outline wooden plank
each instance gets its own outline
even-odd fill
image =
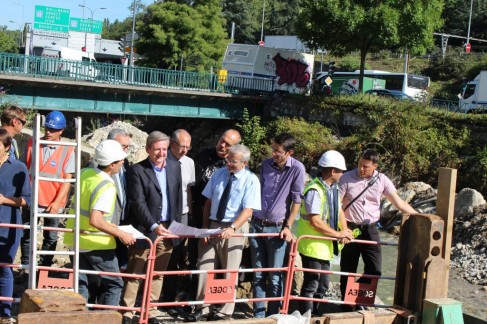
[[[452,239],[454,215],[455,194],[457,178],[457,170],[449,168],[439,168],[439,178],[437,196],[436,214],[443,219],[445,231],[443,237],[443,251],[442,256],[448,266],[450,264],[450,260]],[[448,290],[448,280],[445,284]]]
[[[313,317],[310,322],[316,324],[314,323],[325,324],[363,324],[364,316],[357,312],[346,312],[348,313],[343,313],[325,314],[321,317]],[[395,319],[399,316],[397,314],[388,310],[379,310],[370,312],[374,315],[374,324],[393,324]]]
[[[422,307],[422,300],[425,293],[425,280],[424,273],[426,270],[427,261],[434,257],[441,258],[442,244],[443,222],[440,217],[434,215],[424,214],[417,214],[407,218],[402,224],[399,241],[398,256],[398,263],[396,271],[396,288],[394,294],[394,304],[416,312],[420,312]],[[437,285],[442,285],[446,278],[438,276],[430,279],[430,284],[435,285],[434,280]]]
[[[441,284],[444,280],[448,281],[448,266],[443,258],[439,255],[428,259],[426,265],[425,269],[426,274],[424,294],[423,299],[442,298],[446,298],[448,294],[448,291],[445,286]],[[443,279],[438,280],[440,278],[447,278]]]

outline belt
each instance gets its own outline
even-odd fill
[[[277,226],[275,227],[282,226],[284,222],[285,221],[270,221],[262,220],[258,218],[253,218],[253,220],[252,221],[262,225],[266,227],[273,226]]]
[[[354,229],[359,228],[361,230],[368,230],[370,228],[374,228],[376,225],[376,223],[368,224],[358,224],[350,222],[347,222],[347,227],[353,230]]]

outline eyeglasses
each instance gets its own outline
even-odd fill
[[[281,151],[277,149],[274,149],[273,147],[272,152],[275,153],[277,155],[283,155],[287,153],[287,151]]]
[[[21,126],[25,126],[25,125],[27,121],[19,118],[18,117],[14,117],[23,125]]]
[[[231,165],[236,165],[244,161],[229,160],[227,159],[226,158],[225,163]]]
[[[128,150],[130,147],[130,145],[121,145],[123,150]]]
[[[192,146],[187,146],[179,145],[178,143],[174,142],[173,143],[180,149],[184,149],[188,151],[190,151],[192,148]]]

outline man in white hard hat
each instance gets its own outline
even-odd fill
[[[112,221],[116,200],[116,187],[112,175],[118,173],[127,155],[123,150],[121,145],[116,140],[104,140],[96,147],[95,154],[96,168],[87,168],[82,170],[80,178],[80,231],[88,231],[89,234],[80,233],[79,244],[79,265],[80,269],[108,272],[119,272],[118,262],[114,250],[116,246],[115,237],[119,238],[125,245],[131,245],[135,243],[135,239],[132,234],[120,230]],[[101,304],[118,306],[123,286],[123,281],[120,277],[106,276],[101,276],[102,286],[105,290]],[[88,300],[88,282],[87,275],[80,273],[79,278],[79,293]],[[66,233],[64,239],[66,245],[74,246],[74,241],[73,233]],[[70,218],[67,222],[66,228],[74,228],[74,219]],[[100,231],[109,235],[99,235]],[[71,209],[70,214],[75,212]]]
[[[378,153],[371,149],[366,149],[360,155],[357,168],[346,173],[340,180],[339,186],[344,208],[344,212],[348,227],[358,233],[357,239],[364,240],[381,241],[376,224],[380,217],[380,201],[382,196],[389,200],[397,209],[404,213],[413,214],[418,213],[397,194],[396,188],[388,177],[377,170],[379,159]],[[364,262],[364,273],[381,276],[381,250],[380,245],[362,244],[351,243],[343,249],[340,264],[341,271],[356,273],[360,255]],[[347,275],[340,278],[342,299],[346,293]],[[352,307],[342,305],[343,310],[353,310]],[[366,281],[363,277],[360,281]]]
[[[340,198],[337,184],[346,169],[345,159],[338,151],[330,150],[322,155],[318,163],[321,168],[320,175],[312,180],[304,190],[304,199],[301,205],[301,216],[298,221],[297,236],[305,235],[322,236],[337,238],[339,242],[323,239],[305,238],[299,241],[298,249],[302,260],[303,267],[317,270],[330,270],[330,262],[334,255],[338,255],[339,248],[353,239],[351,230],[347,228],[347,224],[341,208]],[[329,275],[313,272],[304,272],[304,280],[300,295],[301,297],[316,298],[323,298],[329,287]],[[304,313],[309,310],[319,317],[319,303],[311,301],[300,301],[300,312]]]

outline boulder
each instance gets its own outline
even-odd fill
[[[472,213],[475,207],[479,206],[486,203],[486,202],[482,195],[477,191],[473,189],[467,188],[463,188],[458,194],[455,201],[454,216],[457,219],[462,219],[470,213]]]
[[[86,299],[79,294],[69,290],[61,289],[54,289],[38,290],[26,289],[21,299],[19,314],[20,313],[45,312],[64,312],[81,311],[86,310]]]
[[[19,314],[18,319],[18,324],[50,324],[54,323],[71,324],[99,323],[108,324],[120,324],[122,321],[122,315],[116,311],[85,311],[67,312],[45,313],[27,313]]]

